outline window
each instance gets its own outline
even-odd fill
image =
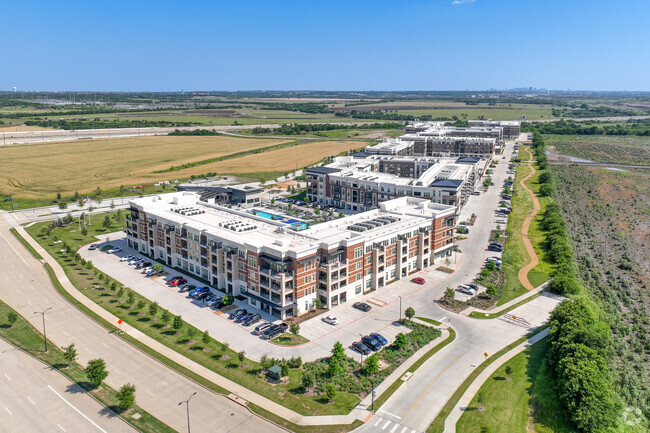
[[[179,258],[177,258],[177,266],[180,267],[181,267],[181,259]]]
[[[240,270],[241,270],[245,269],[245,265],[244,263],[240,261],[238,265]]]
[[[360,261],[356,263],[356,270],[360,270],[362,267],[362,262]]]
[[[239,273],[239,279],[243,281],[247,280],[246,279],[246,274],[244,273]]]
[[[372,245],[367,245],[369,246],[366,246],[365,252],[368,253],[370,253],[372,250]]]
[[[363,255],[363,248],[361,247],[357,247],[359,248],[355,248],[354,253],[354,258],[357,259],[362,257]]]
[[[159,258],[164,259],[164,253],[163,251],[159,251]]]
[[[194,266],[191,262],[189,265],[190,272],[191,270],[193,273],[194,269]]]
[[[245,259],[246,257],[246,251],[241,250],[238,252],[239,258]]]
[[[372,262],[372,258],[370,257],[368,257],[366,261],[367,264],[371,264]]]
[[[356,275],[356,281],[358,281],[362,279],[362,273],[360,273]]]
[[[257,258],[254,256],[250,255],[248,258],[248,265],[252,267],[257,267]]]
[[[366,288],[371,288],[371,280],[368,280],[366,283]]]
[[[356,295],[360,294],[362,289],[362,285],[360,284],[355,287],[355,293]]]

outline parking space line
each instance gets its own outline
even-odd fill
[[[394,433],[395,431],[399,426],[400,425],[396,423],[390,431],[390,433]]]
[[[406,431],[408,427],[404,426],[400,433],[405,433],[405,431]]]
[[[104,433],[108,433],[107,431],[102,428],[98,425],[82,412],[68,401],[49,385],[48,384],[48,388],[66,403],[78,413],[81,415],[93,425],[98,429]]]
[[[13,415],[11,411],[6,407],[5,406],[5,410],[11,415]]]
[[[373,427],[377,427],[379,424],[383,419],[380,417],[378,417],[376,422],[374,423]]]
[[[27,399],[34,405],[37,404],[28,396],[27,395]]]
[[[61,425],[57,423],[57,425],[62,431],[66,432],[66,431]]]

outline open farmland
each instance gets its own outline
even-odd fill
[[[361,141],[327,141],[323,142],[312,142],[266,152],[248,155],[238,158],[198,166],[191,169],[175,171],[176,175],[186,177],[191,174],[197,174],[209,172],[236,174],[244,176],[257,175],[261,173],[279,173],[293,170],[318,161],[327,156],[333,156],[349,150],[365,147],[368,143]]]
[[[602,136],[544,135],[548,148],[552,147],[549,159],[562,159],[563,155],[599,162],[608,162],[644,165],[650,165],[650,137],[642,136],[616,136],[612,135]]]
[[[54,195],[59,191],[66,196],[77,190],[81,193],[91,191],[98,187],[105,189],[128,185],[174,179],[208,171],[201,166],[185,170],[180,175],[175,172],[158,174],[152,173],[175,165],[208,159],[287,142],[273,139],[199,136],[155,136],[106,140],[88,140],[30,145],[7,146],[0,148],[0,191],[4,194],[13,194],[18,197],[35,198]],[[227,167],[236,160],[225,161],[221,167]],[[265,157],[255,154],[262,162]]]

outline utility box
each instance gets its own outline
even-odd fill
[[[274,381],[280,381],[281,379],[281,374],[282,368],[278,365],[274,365],[268,369],[267,376],[268,379]]]

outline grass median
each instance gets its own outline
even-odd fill
[[[507,346],[488,358],[475,369],[470,374],[466,380],[458,387],[454,393],[445,404],[436,417],[429,426],[426,431],[428,433],[442,433],[444,430],[444,425],[447,418],[460,399],[475,379],[491,364],[503,355],[520,344],[531,338],[538,333],[543,331],[546,327],[542,327],[537,329]]]
[[[102,383],[97,389],[88,384],[88,380],[82,366],[76,362],[69,362],[64,358],[62,350],[48,340],[49,344],[47,353],[42,350],[44,341],[42,334],[38,331],[25,319],[4,303],[0,302],[0,317],[5,318],[12,312],[18,316],[14,325],[6,324],[0,325],[0,337],[25,353],[48,365],[51,369],[60,373],[76,384],[93,398],[141,432],[162,433],[171,433],[176,431],[136,405],[128,410],[123,410],[119,407],[116,391],[107,385]]]

